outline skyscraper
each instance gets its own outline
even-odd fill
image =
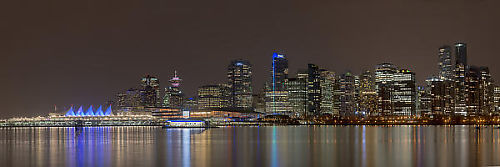
[[[499,114],[500,110],[500,86],[495,86],[494,89],[494,111],[496,115]]]
[[[432,99],[430,91],[430,87],[426,86],[418,86],[417,88],[417,92],[416,109],[417,115],[431,115],[432,113],[431,106]]]
[[[356,78],[352,73],[348,72],[346,72],[340,76],[339,83],[339,90],[338,92],[340,93],[338,97],[339,103],[339,111],[340,115],[345,116],[355,116],[357,111],[356,104],[356,87],[356,83],[355,82]]]
[[[395,65],[388,63],[377,64],[375,71],[375,85],[376,91],[378,95],[378,107],[377,107],[380,114],[381,115],[391,115],[393,110],[392,99],[392,93],[394,89],[394,75],[397,71],[397,67]]]
[[[415,73],[412,72],[406,69],[402,69],[394,74],[394,88],[392,94],[392,98],[391,100],[393,104],[393,115],[407,116],[416,115],[416,97],[417,93],[416,90],[416,86]]]
[[[158,78],[155,77],[150,75],[147,75],[141,79],[141,85],[140,83],[141,89],[140,88],[141,100],[142,100],[141,105],[142,105],[146,107],[154,107],[159,106],[160,102],[160,91],[159,82]]]
[[[122,93],[117,94],[117,100],[116,106],[121,108],[126,107],[137,107],[141,105],[141,101],[140,90],[139,90],[135,88],[131,88]]]
[[[440,47],[439,50],[439,74],[440,79],[445,80],[452,80],[454,79],[452,62],[451,57],[451,47],[447,45]]]
[[[455,66],[455,114],[463,115],[467,115],[466,98],[467,94],[466,83],[466,77],[468,69],[467,60],[467,55],[466,44],[464,43],[456,43],[455,46],[456,61]]]
[[[177,71],[174,71],[174,75],[169,81],[171,84],[171,86],[167,88],[165,88],[165,95],[163,99],[163,105],[164,107],[180,109],[182,108],[183,94],[179,89],[180,83],[183,80],[177,75]]]
[[[248,109],[252,107],[252,66],[249,61],[245,60],[233,60],[228,66],[228,70],[227,74],[228,78],[228,85],[231,93],[230,98],[231,107]]]
[[[308,110],[309,114],[314,115],[318,115],[320,111],[321,97],[321,90],[320,81],[321,83],[320,71],[318,66],[314,64],[308,64],[308,78],[307,82],[308,102]]]
[[[334,115],[334,85],[336,81],[336,77],[335,73],[321,68],[320,73],[320,82],[321,92],[320,113],[323,114],[327,114]]]
[[[288,77],[288,61],[284,54],[273,53],[272,60],[271,79],[271,83],[266,86],[267,91],[266,92],[266,112],[272,114],[287,114],[287,115],[291,114],[289,105],[288,96],[288,92],[286,88],[286,84]]]
[[[225,84],[220,84],[218,85],[206,85],[199,87],[198,92],[198,105],[199,109],[220,109],[230,107],[229,91],[229,86]]]
[[[272,62],[272,90],[275,91],[281,91],[286,90],[286,84],[285,84],[288,78],[288,61],[285,56],[286,55],[275,53],[273,53]]]
[[[465,87],[466,93],[464,97],[465,98],[466,108],[467,115],[476,115],[480,114],[480,70],[478,67],[474,66],[470,66],[465,78]]]
[[[376,114],[377,108],[377,95],[375,87],[375,80],[373,72],[369,70],[363,72],[360,76],[359,95],[360,100],[359,103],[360,107],[360,111],[366,113],[364,114],[372,115]]]
[[[489,68],[482,66],[483,67],[470,66],[469,71],[466,77],[466,84],[467,92],[466,97],[467,111],[470,116],[475,114],[480,115],[488,115],[494,111],[493,103],[494,99],[494,89],[490,73],[489,72]]]
[[[431,113],[428,114],[437,115],[449,115],[454,113],[454,106],[455,108],[454,102],[455,102],[454,98],[455,88],[454,90],[455,81],[443,80],[438,77],[433,77],[435,78],[430,78],[426,80],[430,93]]]
[[[307,93],[307,72],[299,72],[296,77],[297,78],[289,78],[287,83],[287,87],[288,91],[290,108],[294,115],[300,117],[306,116],[307,114],[307,98],[308,100]]]

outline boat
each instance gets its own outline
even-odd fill
[[[178,120],[168,120],[166,121],[166,125],[163,126],[163,128],[219,128],[216,126],[211,126],[209,122],[202,120],[195,120],[182,119]]]

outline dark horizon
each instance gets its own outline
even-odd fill
[[[500,79],[500,68],[494,65],[500,58],[495,50],[500,44],[500,21],[499,1],[491,0],[469,1],[465,0],[415,1],[404,1],[392,0],[356,2],[346,1],[333,2],[325,1],[310,2],[298,1],[251,1],[240,2],[224,0],[218,1],[149,1],[145,2],[129,1],[97,1],[93,0],[72,2],[59,0],[48,2],[27,0],[5,2],[0,9],[0,17],[4,22],[0,29],[0,54],[5,58],[1,63],[3,81],[1,85],[2,92],[0,118],[45,115],[53,110],[53,106],[66,107],[72,105],[98,105],[114,97],[116,93],[137,85],[142,76],[149,74],[159,77],[162,89],[168,85],[168,80],[176,69],[182,79],[181,88],[188,96],[193,96],[199,86],[227,82],[226,69],[231,60],[240,58],[249,60],[253,66],[253,80],[254,92],[258,91],[269,77],[272,53],[276,51],[284,52],[288,57],[291,77],[299,69],[307,68],[307,63],[313,63],[322,68],[334,71],[338,74],[349,70],[358,75],[362,69],[373,69],[376,64],[389,61],[401,68],[408,68],[416,73],[418,83],[422,84],[424,79],[438,73],[438,48],[444,45],[452,45],[456,42],[463,42],[467,44],[468,65],[488,66],[493,79]]]

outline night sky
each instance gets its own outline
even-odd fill
[[[0,34],[1,76],[0,117],[45,115],[53,110],[55,103],[60,109],[72,105],[98,105],[111,98],[117,93],[138,84],[141,77],[147,73],[158,76],[164,88],[175,69],[183,80],[181,89],[189,96],[193,96],[198,86],[226,82],[226,69],[230,60],[240,58],[249,59],[253,65],[255,91],[259,89],[269,77],[272,52],[277,50],[287,53],[292,75],[298,68],[306,68],[309,62],[341,74],[349,70],[357,74],[363,69],[372,69],[376,63],[391,62],[401,67],[415,71],[420,85],[427,76],[437,73],[437,50],[440,46],[460,41],[468,44],[468,64],[488,66],[494,78],[499,81],[500,69],[496,64],[500,59],[499,51],[500,39],[500,0],[322,0],[317,1],[273,0],[99,0],[5,0],[0,3]]]

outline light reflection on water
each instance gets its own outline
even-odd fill
[[[275,166],[469,166],[500,165],[500,130],[491,127],[478,129],[471,126],[277,126],[273,127],[229,127],[213,129],[163,129],[159,127],[97,127],[75,128],[0,128],[0,165],[5,166],[68,166],[72,167],[89,166]]]

